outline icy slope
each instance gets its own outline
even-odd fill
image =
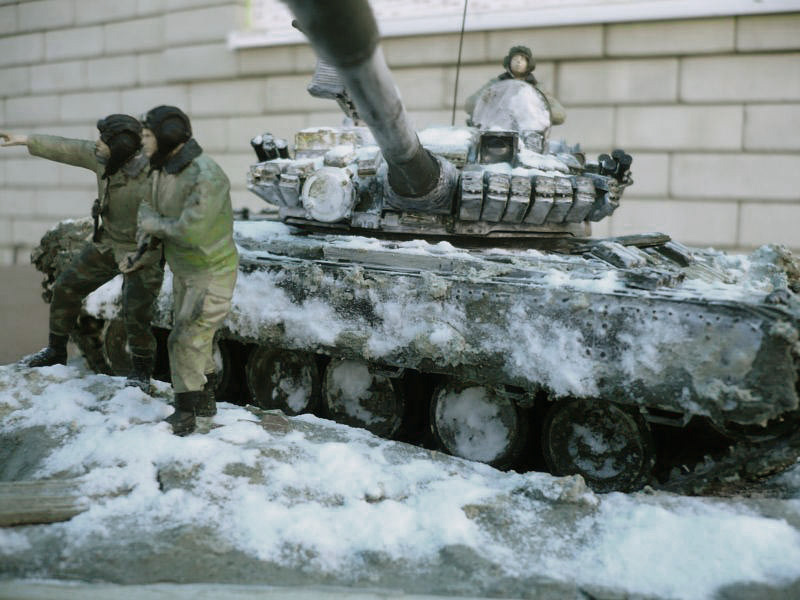
[[[737,589],[746,583],[796,590],[800,572],[800,500],[739,501],[683,498],[664,494],[594,495],[580,479],[500,472],[489,467],[375,437],[366,432],[309,416],[293,418],[223,403],[216,418],[201,420],[200,433],[177,439],[160,420],[170,412],[171,388],[161,383],[153,397],[123,386],[123,379],[91,374],[77,365],[32,369],[0,366],[0,480],[82,477],[84,494],[100,496],[87,511],[63,523],[0,529],[0,579],[31,577],[141,583],[158,581],[264,583],[276,585],[322,584],[403,589],[410,593],[442,593],[504,597],[574,597],[580,588],[601,596],[624,593],[666,598],[709,598],[727,585]],[[791,487],[798,477],[790,473],[782,478]]]

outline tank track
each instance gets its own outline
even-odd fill
[[[717,457],[705,456],[703,460],[690,468],[685,465],[673,467],[665,482],[650,485],[654,489],[684,495],[696,496],[701,495],[730,496],[749,492],[756,485],[796,464],[800,455],[800,428],[794,432],[769,441],[757,442],[739,441],[732,444],[724,455]]]

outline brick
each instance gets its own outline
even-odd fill
[[[800,249],[800,232],[797,226],[800,221],[800,203],[757,203],[743,202],[741,208],[740,243],[745,246],[754,247],[769,243],[784,244],[795,250]]]
[[[32,247],[38,244],[42,237],[53,225],[52,219],[40,219],[25,218],[21,219],[14,219],[11,223],[11,240],[14,245],[24,245]]]
[[[20,67],[0,68],[0,80],[2,83],[2,96],[12,96],[26,94],[31,91],[31,67]]]
[[[231,189],[231,200],[234,210],[239,210],[245,208],[249,209],[251,214],[257,214],[270,206],[268,203],[248,190],[244,189]]]
[[[30,87],[33,92],[50,92],[67,91],[86,88],[87,82],[86,65],[84,61],[71,61],[69,62],[47,63],[30,67]]]
[[[228,148],[228,135],[227,124],[228,120],[224,118],[200,118],[192,117],[191,120],[193,135],[204,150],[210,153],[218,153],[225,152]]]
[[[386,38],[382,42],[383,50],[387,63],[391,68],[400,67],[415,67],[423,65],[454,65],[458,63],[459,34],[441,34],[439,35],[426,35],[422,41],[419,37]],[[470,32],[465,34],[461,60],[465,63],[486,62],[489,58],[487,53],[486,32]]]
[[[164,66],[164,58],[162,52],[143,53],[137,56],[137,75],[139,83],[143,85],[147,85],[160,84],[165,82],[166,78]]]
[[[565,140],[571,144],[580,143],[582,148],[606,152],[615,144],[614,132],[615,112],[614,108],[608,107],[594,108],[566,107],[566,121],[562,124],[551,128],[550,139],[557,140]]]
[[[291,142],[293,142],[296,131],[303,128],[320,127],[337,127],[343,122],[344,114],[339,108],[333,108],[335,104],[330,104],[327,111],[309,112],[299,115],[294,115],[296,121],[302,123],[297,129],[286,135],[282,136]],[[266,118],[272,119],[278,126],[287,115],[272,115]]]
[[[17,13],[18,7],[13,5],[11,6],[4,6],[0,7],[0,35],[5,35],[12,34],[18,31],[17,22]]]
[[[97,191],[95,186],[95,195],[88,194],[82,190],[72,190],[58,189],[50,190],[38,189],[35,195],[33,216],[40,217],[54,221],[66,218],[80,218],[90,214],[92,203]]]
[[[59,96],[30,96],[10,98],[6,99],[5,104],[5,124],[14,126],[44,123],[53,123],[59,121]]]
[[[734,202],[719,202],[695,200],[643,199],[624,197],[619,208],[610,219],[611,232],[614,236],[648,232],[660,232],[668,234],[675,240],[685,244],[699,246],[717,245],[730,246],[735,245],[738,219],[738,205]]]
[[[19,31],[50,29],[72,25],[74,21],[74,3],[61,0],[40,0],[20,3],[18,7],[18,25]]]
[[[11,245],[12,239],[12,230],[11,221],[3,218],[0,222],[0,244],[7,247]]]
[[[730,52],[734,50],[735,24],[734,18],[701,19],[639,23],[610,24],[606,26],[606,53],[611,56],[656,55],[679,55]]]
[[[138,116],[159,105],[169,105],[181,107],[187,107],[189,103],[188,87],[184,85],[171,85],[173,86],[143,87],[123,91],[121,95],[122,109],[123,113]]]
[[[296,71],[303,73],[313,73],[316,64],[317,58],[312,46],[307,43],[295,47],[295,55]]]
[[[190,110],[193,115],[202,116],[212,116],[242,114],[256,114],[262,112],[265,107],[265,92],[263,80],[249,79],[251,80],[235,80],[211,83],[205,83],[191,84],[189,88],[190,102]]]
[[[163,14],[165,10],[165,6],[163,0],[136,0],[136,14],[140,16],[149,16],[155,14]]]
[[[164,44],[163,19],[159,17],[126,21],[105,25],[104,30],[105,49],[107,53],[139,52],[161,48]]]
[[[737,18],[737,27],[736,50],[743,51],[788,50],[800,50],[800,13],[792,13],[757,16],[741,16]]]
[[[603,56],[603,27],[599,25],[554,27],[519,30],[492,31],[488,33],[488,51],[489,59],[495,62],[502,72],[502,61],[510,48],[516,45],[524,45],[531,48],[535,60],[548,59],[597,57]]]
[[[306,120],[305,115],[295,114],[291,115],[256,116],[244,118],[232,118],[227,120],[227,138],[226,145],[229,151],[238,153],[245,152],[252,152],[249,141],[257,135],[268,132],[277,137],[281,137],[291,144],[297,131],[304,128]],[[336,121],[328,121],[329,126],[335,126],[342,121]],[[252,156],[255,161],[254,152]]]
[[[121,106],[120,93],[115,91],[108,91],[104,92],[97,92],[70,94],[61,96],[60,115],[62,120],[67,122],[78,121],[96,120],[102,116],[120,112]]]
[[[431,127],[437,127],[450,126],[452,114],[452,108],[445,110],[409,111],[408,113],[413,127],[418,131]],[[455,126],[461,126],[465,125],[467,116],[465,111],[456,109]]]
[[[16,264],[15,257],[16,254],[13,248],[5,246],[0,246],[0,264],[4,266],[10,266]],[[2,238],[2,232],[0,232],[0,240],[4,241],[8,238]],[[9,225],[9,232],[10,230],[10,223]]]
[[[681,76],[680,95],[682,100],[702,102],[727,101],[739,102],[756,101],[783,101],[800,100],[800,53],[788,54],[686,58],[681,61]]]
[[[45,55],[45,35],[38,33],[34,34],[22,35],[0,38],[0,66],[36,63],[42,60]]]
[[[57,163],[29,155],[22,158],[9,160],[5,161],[6,165],[6,179],[8,185],[21,187],[33,185],[38,186],[48,186],[57,187],[59,184],[59,173]]]
[[[800,173],[800,156],[787,154],[691,154],[681,153],[673,156],[670,177],[672,195],[677,197],[776,200],[798,200],[798,190],[796,173]]]
[[[238,6],[228,4],[223,6],[216,6],[186,11],[167,13],[164,18],[164,33],[165,43],[169,46],[226,40],[228,32],[238,29],[242,23],[241,12]]]
[[[330,110],[332,101],[312,97],[305,91],[310,79],[304,75],[297,75],[293,76],[283,76],[267,77],[265,85],[265,94],[266,112],[275,113],[305,111],[323,111]]]
[[[775,105],[755,105],[745,106],[744,149],[749,150],[762,150],[775,151],[800,150],[800,104],[789,105],[785,104]]]
[[[250,166],[255,162],[255,158],[252,152],[247,153],[225,154],[217,154],[212,157],[220,166],[229,178],[232,189],[246,189],[246,177]]]
[[[86,24],[105,23],[127,19],[134,17],[137,13],[137,6],[135,1],[125,2],[110,2],[107,0],[81,0],[76,3],[75,11],[76,23],[81,24]]]
[[[238,74],[243,75],[266,75],[290,73],[297,72],[297,46],[270,46],[272,47],[245,48],[235,51],[238,64]]]
[[[120,56],[116,57],[94,59],[87,62],[88,84],[92,88],[127,87],[135,85],[137,81],[137,60],[135,56]]]
[[[708,105],[698,106],[676,106],[618,107],[616,143],[630,150],[645,149],[716,150],[737,150],[741,148],[743,125],[743,111],[741,106]]]
[[[59,125],[51,124],[49,125],[35,126],[31,129],[31,133],[41,133],[49,135],[55,135],[63,137],[79,139],[95,140],[98,136],[98,132],[96,128],[96,120],[105,115],[97,115],[94,119],[84,124]]]
[[[23,187],[16,187],[8,186],[3,189],[3,202],[0,202],[0,222],[5,222],[10,217],[25,217],[31,214],[36,191],[33,189],[27,189]]]
[[[633,155],[632,174],[634,182],[627,193],[642,198],[654,197],[667,198],[669,193],[670,155],[665,153],[637,153]]]
[[[166,10],[173,11],[212,5],[229,3],[231,0],[166,0]],[[161,4],[165,3],[161,0]]]
[[[635,59],[631,60],[597,61],[583,61],[571,63],[562,63],[558,69],[558,88],[555,95],[565,104],[596,104],[622,102],[648,102],[673,101],[677,98],[678,80],[678,61],[674,59]]]
[[[410,110],[423,109],[440,109],[450,105],[452,101],[452,95],[448,98],[446,93],[447,87],[447,79],[446,68],[415,68],[417,69],[394,70],[394,78],[406,108]]]
[[[74,58],[94,57],[102,54],[104,41],[103,36],[103,28],[99,26],[86,27],[64,30],[52,31],[45,33],[45,40],[46,56],[48,60],[60,60]]]
[[[61,189],[81,190],[85,197],[93,200],[96,196],[96,173],[87,169],[65,164],[58,164],[58,176]],[[79,136],[83,139],[88,139],[83,136]],[[98,136],[93,136],[93,140]]]
[[[236,75],[237,63],[235,55],[227,47],[225,43],[213,44],[169,48],[163,52],[164,72],[166,81],[180,81],[203,80],[232,77]]]
[[[591,228],[590,237],[595,238],[607,238],[612,236],[611,229],[611,225],[610,220],[607,218],[599,222],[591,222]]]

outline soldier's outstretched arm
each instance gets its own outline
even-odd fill
[[[23,145],[27,146],[28,142],[28,136],[20,134],[15,134],[8,132],[0,131],[0,147],[4,147],[17,146]]]

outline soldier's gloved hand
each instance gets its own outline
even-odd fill
[[[161,217],[157,212],[148,205],[143,203],[139,208],[138,219],[138,230],[146,234],[156,234],[160,232],[161,224]],[[139,235],[137,231],[137,236]]]
[[[99,199],[95,199],[95,200],[92,206],[91,214],[92,218],[96,219],[100,217],[101,215],[101,205]]]
[[[138,269],[141,256],[139,255],[138,251],[134,251],[126,254],[118,264],[119,271],[122,273],[129,273],[134,271]]]

